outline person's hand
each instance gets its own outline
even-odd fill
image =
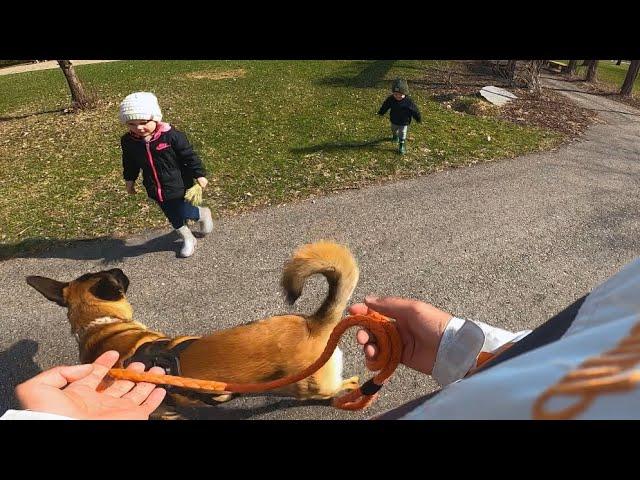
[[[396,324],[403,343],[403,351],[401,362],[408,367],[430,375],[432,372],[441,338],[452,315],[424,302],[397,297],[387,297],[379,298],[372,296],[366,296],[364,303],[355,304],[348,309],[351,314],[367,314],[370,309],[396,320]],[[360,329],[356,335],[357,342],[364,346],[363,350],[369,367],[371,359],[375,359],[378,352],[375,337],[365,329]]]
[[[166,390],[149,383],[124,380],[115,380],[103,390],[98,391],[98,387],[119,358],[118,351],[108,351],[96,359],[93,364],[87,364],[71,366],[59,366],[46,371],[17,386],[15,392],[17,398],[24,409],[64,416],[76,419],[93,419],[98,420],[117,419],[146,420],[153,411],[160,405],[166,394]],[[134,361],[126,369],[138,372],[144,372],[144,364]],[[165,374],[161,367],[153,367],[148,372],[158,374]]]
[[[204,190],[208,184],[208,180],[204,177],[198,177],[196,180],[202,189]]]

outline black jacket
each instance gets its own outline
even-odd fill
[[[121,137],[123,173],[125,181],[136,181],[141,168],[143,175],[143,183],[149,197],[160,202],[184,197],[185,191],[193,185],[193,179],[207,175],[204,166],[184,134],[165,123],[159,123],[158,128],[149,142],[139,139],[128,133]]]
[[[392,94],[384,102],[378,112],[378,115],[384,115],[390,108],[390,119],[391,123],[402,126],[411,124],[412,116],[417,122],[421,122],[421,115],[416,105],[409,96],[405,96],[402,100],[397,101]]]

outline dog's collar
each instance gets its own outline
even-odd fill
[[[74,336],[79,344],[80,344],[81,335],[82,336],[89,330],[97,326],[115,323],[122,322],[126,322],[125,320],[115,317],[110,317],[106,316],[104,317],[100,317],[95,319],[83,327],[78,329],[73,332]]]

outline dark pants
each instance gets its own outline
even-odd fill
[[[175,229],[178,229],[186,224],[186,219],[199,220],[200,216],[198,208],[192,205],[181,198],[169,200],[162,202],[157,202],[167,218]]]
[[[391,126],[392,134],[398,137],[401,142],[407,141],[406,140],[408,129],[408,125],[398,125],[391,123]]]
[[[571,325],[575,318],[580,307],[588,296],[585,295],[533,331],[515,344],[492,359],[488,361],[474,373],[480,372],[493,367],[505,361],[518,356],[531,350],[536,349],[561,338]],[[394,409],[386,412],[374,418],[380,420],[392,420],[397,419],[405,415],[421,404],[427,401],[432,397],[438,394],[442,390],[438,390],[413,400]]]

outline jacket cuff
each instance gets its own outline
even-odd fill
[[[447,325],[440,343],[432,373],[433,377],[441,386],[445,386],[462,378],[473,368],[489,360],[502,351],[528,335],[533,330],[525,330],[515,333],[477,321],[465,320],[454,316]]]
[[[485,340],[485,335],[482,329],[473,322],[454,317],[448,323],[441,339],[431,376],[442,386],[445,386],[464,377],[471,368],[475,366],[478,355],[481,351]]]
[[[0,418],[0,420],[75,420],[72,418],[55,414],[39,412],[27,410],[7,410]]]

